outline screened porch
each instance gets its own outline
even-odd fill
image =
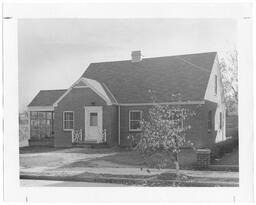
[[[53,129],[54,123],[54,112],[52,111],[31,111],[30,114],[30,139],[33,140],[37,140],[50,139],[54,137],[54,133]]]

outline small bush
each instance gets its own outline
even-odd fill
[[[142,134],[138,133],[133,135],[129,135],[128,134],[127,139],[129,145],[128,149],[132,150],[136,147],[140,140],[141,135]]]
[[[231,153],[234,149],[238,147],[238,137],[235,136],[235,137],[230,138],[224,141],[214,144],[211,148],[211,158],[212,160],[217,158],[221,158],[225,153]]]

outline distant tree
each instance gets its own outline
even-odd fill
[[[173,160],[175,165],[176,171],[177,176],[179,177],[179,168],[180,170],[179,161],[179,153],[184,145],[189,145],[193,147],[193,143],[186,141],[186,134],[187,130],[191,129],[191,126],[184,122],[188,119],[188,118],[194,116],[196,113],[187,108],[183,107],[179,105],[161,104],[155,101],[153,107],[149,111],[147,120],[143,120],[141,123],[142,129],[142,134],[138,143],[134,148],[145,156],[149,158],[156,153],[162,153],[168,156],[169,160]],[[178,93],[178,98],[180,95]]]
[[[222,81],[224,88],[224,97],[228,112],[237,112],[238,98],[238,56],[237,50],[231,50],[233,51],[228,52],[227,56],[220,59],[220,65]]]

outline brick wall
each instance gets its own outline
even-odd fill
[[[74,111],[74,129],[82,129],[83,137],[84,140],[85,126],[85,113],[84,106],[92,106],[92,101],[95,106],[103,106],[103,129],[106,129],[107,138],[107,142],[113,144],[117,139],[117,134],[116,127],[113,126],[116,124],[117,118],[116,110],[117,110],[116,106],[107,106],[104,100],[95,93],[95,92],[88,88],[73,88],[62,100],[54,110],[55,114],[54,125],[54,137],[55,135],[54,145],[57,147],[67,147],[72,145],[72,139],[71,135],[72,135],[71,131],[63,131],[63,111]]]
[[[183,105],[187,108],[196,113],[196,116],[192,117],[192,118],[185,122],[185,125],[191,125],[192,128],[189,131],[186,136],[186,140],[190,140],[192,142],[197,146],[195,147],[208,147],[214,142],[216,135],[216,131],[214,131],[214,114],[216,110],[217,105],[218,104],[207,101],[202,105],[201,106],[197,105]],[[147,115],[148,111],[152,106],[124,106],[120,108],[121,114],[121,120],[120,124],[121,128],[120,137],[120,142],[121,146],[127,146],[129,145],[129,141],[127,140],[127,136],[130,135],[135,135],[139,133],[141,132],[139,132],[129,131],[129,110],[142,110],[143,112],[142,117],[143,115],[143,119],[147,119]],[[212,109],[212,131],[208,133],[208,111]]]
[[[199,149],[196,151],[197,157],[197,167],[200,168],[207,168],[210,164],[210,153],[211,153],[210,149]]]

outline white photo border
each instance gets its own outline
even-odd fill
[[[252,132],[253,128],[252,113],[253,102],[252,89],[252,74],[253,70],[252,61],[252,5],[248,3],[209,4],[191,3],[79,3],[73,4],[69,3],[57,4],[27,4],[29,3],[17,4],[3,4],[3,16],[8,18],[3,20],[3,28],[4,92],[4,197],[6,201],[19,202],[90,202],[94,201],[101,202],[119,201],[130,202],[136,201],[139,202],[165,202],[169,201],[174,202],[190,202],[194,201],[211,202],[229,202],[240,201],[247,202],[253,200],[253,145]],[[18,106],[18,59],[17,36],[17,20],[21,18],[180,18],[184,19],[189,18],[219,18],[217,19],[227,18],[236,19],[238,23],[238,46],[239,78],[239,136],[243,136],[239,138],[239,180],[240,186],[236,188],[222,188],[218,187],[200,188],[193,188],[185,187],[181,188],[169,187],[165,187],[161,188],[157,187],[122,187],[118,188],[88,187],[20,187],[19,182],[19,173]]]

